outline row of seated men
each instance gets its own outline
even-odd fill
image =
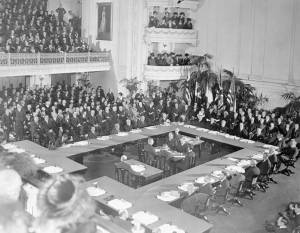
[[[186,18],[184,12],[181,12],[178,16],[178,12],[173,12],[173,16],[171,17],[169,12],[167,11],[165,12],[163,17],[159,17],[157,11],[154,11],[152,16],[150,16],[149,21],[148,27],[164,28],[181,29],[193,29],[193,26],[191,18]]]
[[[189,54],[185,54],[183,57],[181,54],[176,54],[174,52],[161,54],[159,53],[155,55],[154,52],[153,54],[152,52],[148,58],[148,62],[147,64],[151,66],[184,66],[191,65]]]
[[[225,106],[220,110],[217,103],[211,104],[207,109],[203,107],[193,108],[186,103],[183,98],[163,91],[159,91],[150,96],[145,96],[141,90],[134,97],[126,98],[120,93],[116,98],[111,90],[106,93],[101,87],[93,88],[57,85],[33,90],[27,90],[21,87],[16,89],[12,88],[3,90],[0,102],[1,122],[3,139],[10,140],[10,135],[14,136],[16,140],[30,139],[48,147],[49,137],[61,144],[85,139],[92,137],[111,134],[120,131],[128,131],[132,129],[169,122],[185,122],[213,130],[224,132],[242,137],[275,145],[281,144],[284,139],[299,138],[299,114],[294,118],[281,115],[271,112],[240,108],[237,113],[230,107]]]
[[[223,172],[225,177],[222,181],[212,184],[200,185],[198,190],[193,194],[184,199],[181,206],[184,211],[204,219],[208,221],[207,214],[212,213],[208,211],[215,210],[217,213],[221,211],[228,215],[230,213],[226,207],[225,209],[226,203],[238,204],[239,206],[243,206],[243,204],[240,200],[240,198],[254,199],[257,191],[266,192],[271,183],[277,184],[275,177],[282,165],[286,167],[288,166],[287,161],[291,161],[295,162],[299,157],[299,151],[296,146],[295,141],[291,140],[285,147],[280,149],[280,154],[276,153],[275,150],[271,150],[267,153],[265,153],[262,161],[258,162],[254,160],[251,160],[250,166],[245,169],[245,173],[243,174],[236,172]],[[285,233],[292,232],[292,229],[299,227],[298,215],[300,214],[298,210],[299,206],[292,205],[292,216],[293,220],[286,218],[286,215],[281,214],[276,226],[274,227],[272,232],[283,232]]]
[[[88,52],[88,45],[80,39],[81,34],[80,21],[79,17],[74,15],[71,11],[68,14],[68,21],[63,20],[66,13],[66,10],[61,6],[56,10],[57,14],[53,11],[49,12],[47,10],[47,1],[42,0],[36,1],[28,1],[13,0],[15,1],[4,2],[2,10],[0,7],[0,25],[1,51],[9,53],[24,53],[47,52],[51,53],[58,52]]]

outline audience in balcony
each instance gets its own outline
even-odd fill
[[[55,11],[47,12],[47,0],[39,0],[35,1],[31,0],[15,0],[11,1],[5,0],[1,0],[1,5],[3,6],[0,10],[0,51],[8,53],[48,53],[71,52],[86,52],[89,50],[88,46],[81,38],[81,25],[80,18],[72,13],[72,11],[66,12],[61,3],[55,14]]]
[[[190,59],[189,54],[185,54],[184,56],[181,54],[176,54],[173,52],[169,53],[162,53],[164,54],[159,53],[156,55],[153,53],[152,52],[148,58],[148,65],[153,66],[185,66],[190,65]]]
[[[185,13],[184,12],[180,12],[179,17],[177,12],[174,12],[172,18],[167,10],[164,15],[161,19],[158,17],[158,13],[155,11],[154,11],[152,16],[150,16],[148,27],[162,28],[181,29],[193,29],[193,26],[191,18],[187,18],[185,17]]]

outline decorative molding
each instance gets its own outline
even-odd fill
[[[7,67],[0,66],[0,77],[25,76],[38,75],[56,74],[61,73],[77,73],[88,72],[105,71],[109,71],[111,68],[111,64],[108,62],[100,62],[98,63],[91,63],[69,64],[62,64],[40,65],[31,65],[5,66]]]
[[[174,7],[185,8],[190,9],[195,11],[196,10],[200,8],[198,7],[201,7],[205,1],[206,0],[185,0],[182,2],[178,4],[178,0],[147,0],[147,7],[152,7],[156,6],[165,7]]]
[[[163,81],[164,80],[175,80],[184,79],[188,76],[188,72],[191,68],[191,66],[153,66],[145,65],[144,70],[144,78],[147,80]]]
[[[175,29],[155,28],[146,28],[145,31],[145,39],[146,43],[152,42],[177,43],[184,43],[193,44],[195,47],[197,43],[198,33],[196,30],[179,29]]]

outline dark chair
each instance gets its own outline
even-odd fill
[[[205,214],[206,211],[208,210],[210,201],[210,195],[203,193],[196,193],[184,199],[181,205],[181,209],[187,213],[188,213],[194,216],[202,219],[208,222],[208,220]]]
[[[129,166],[121,162],[115,164],[115,172],[116,180],[120,181],[119,182],[134,188],[137,188],[142,186],[146,184],[145,179],[144,177],[138,174],[131,170]]]
[[[166,156],[162,155],[161,156],[157,156],[156,160],[157,160],[156,168],[161,169],[163,172],[163,176],[166,177],[171,175],[171,171],[168,159]]]

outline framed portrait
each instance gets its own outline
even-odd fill
[[[111,41],[112,39],[112,3],[98,3],[98,23],[97,36],[97,40],[106,40]]]

